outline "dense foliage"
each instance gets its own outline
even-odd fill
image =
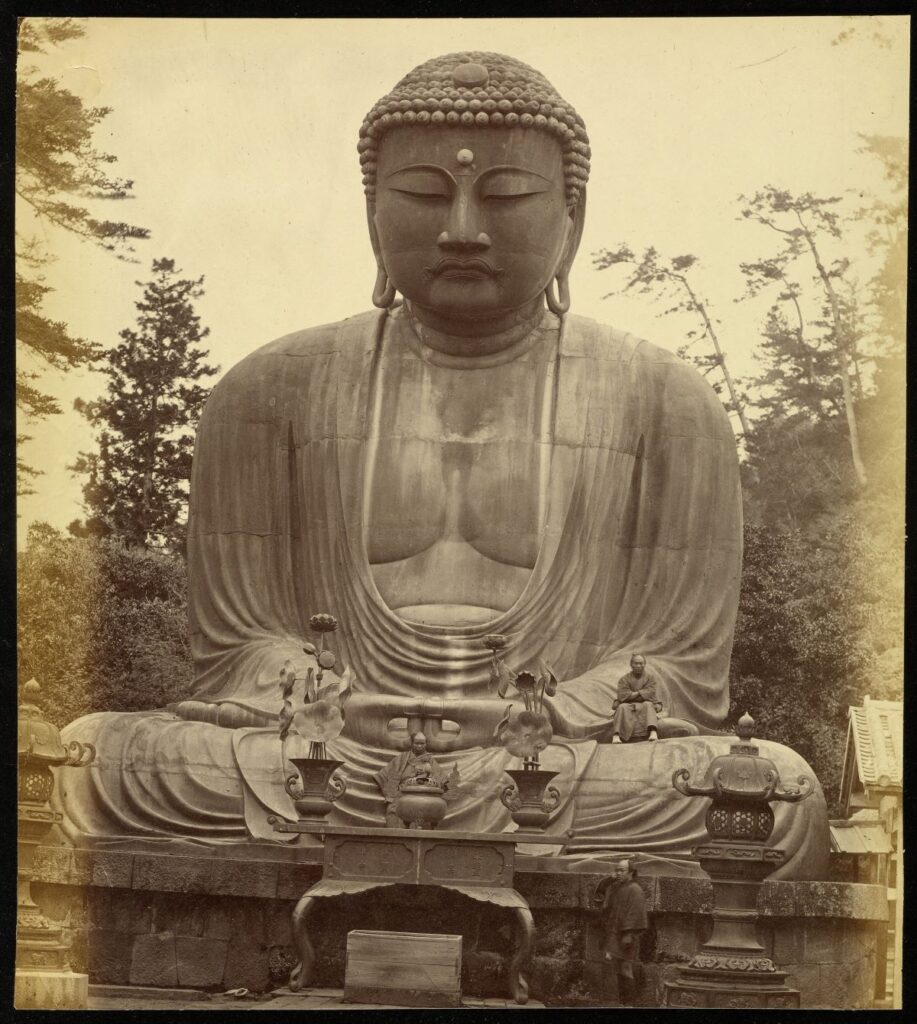
[[[119,538],[132,545],[184,551],[185,525],[195,428],[209,390],[199,382],[218,371],[204,362],[208,354],[199,344],[209,333],[196,313],[192,302],[203,295],[202,279],[182,279],[172,259],[153,260],[153,279],[143,285],[143,296],[137,303],[137,327],[121,330],[121,342],[107,353],[100,367],[108,379],[105,395],[94,403],[77,402],[77,406],[99,430],[99,452],[82,453],[73,469],[88,475],[83,497],[90,517],[76,532]]]
[[[65,231],[126,259],[130,255],[133,241],[147,238],[148,230],[123,222],[97,218],[91,208],[96,202],[127,200],[132,194],[133,182],[110,175],[109,167],[117,158],[94,147],[94,134],[111,109],[85,106],[78,97],[28,63],[37,56],[83,35],[83,29],[72,19],[24,19],[20,26],[16,118],[16,166],[15,183],[17,210],[15,301],[17,355],[16,406],[27,423],[61,411],[56,399],[36,386],[43,369],[67,370],[87,364],[100,354],[94,342],[74,335],[66,323],[47,316],[42,304],[50,290],[42,271],[53,259],[49,245],[56,231]],[[32,493],[27,481],[39,472],[19,459],[17,493]],[[19,443],[29,439],[27,434],[19,434]]]
[[[746,522],[744,568],[730,683],[730,724],[747,709],[757,721],[757,734],[793,747],[811,763],[832,805],[837,799],[849,708],[865,698],[901,699],[903,686],[903,611],[906,215],[907,153],[905,139],[864,136],[860,152],[880,161],[888,188],[884,196],[849,198],[795,193],[770,185],[738,201],[751,245],[757,236],[758,253],[739,266],[746,282],[745,299],[765,296],[771,301],[760,326],[757,374],[738,392],[751,417],[742,423],[744,509]],[[720,343],[697,289],[687,280],[700,266],[693,255],[664,261],[652,246],[639,259],[626,244],[595,254],[599,269],[629,266],[624,286],[670,302],[664,313],[682,317],[690,345],[713,349],[693,358],[704,373],[719,365]],[[878,270],[864,285],[851,268],[864,249],[877,259]]]
[[[42,686],[42,702],[48,718],[60,727],[82,714],[105,710],[126,711],[159,707],[187,696],[191,678],[186,611],[186,573],[182,558],[128,546],[115,540],[67,537],[43,524],[32,524],[25,551],[19,554],[17,587],[19,627],[18,660],[20,683],[34,676]]]

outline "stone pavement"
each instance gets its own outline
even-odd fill
[[[90,985],[88,1010],[217,1010],[335,1010],[403,1008],[378,1004],[366,1004],[343,1002],[343,990],[312,988],[299,993],[292,993],[287,989],[279,989],[263,996],[233,996],[225,994],[209,994],[190,989],[164,989],[130,986],[112,986]],[[462,1002],[463,1008],[493,1008],[542,1009],[545,1005],[532,999],[523,1007],[509,999],[465,997]]]

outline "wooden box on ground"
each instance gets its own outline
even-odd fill
[[[347,934],[344,1001],[423,1007],[457,1007],[461,1005],[462,936],[458,935],[362,930],[353,930]]]

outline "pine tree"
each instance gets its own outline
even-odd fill
[[[632,267],[628,277],[618,291],[623,292],[635,288],[642,294],[653,294],[658,298],[674,300],[674,304],[663,311],[663,315],[687,313],[699,321],[698,326],[686,332],[688,342],[677,350],[681,358],[690,358],[705,376],[719,367],[723,381],[714,377],[711,382],[715,391],[720,394],[724,385],[728,392],[728,400],[724,404],[728,412],[736,414],[740,422],[742,435],[747,438],[752,431],[745,411],[745,397],[739,392],[740,383],[730,372],[722,346],[706,301],[700,296],[688,277],[688,271],[699,262],[697,257],[689,254],[674,257],[667,260],[650,246],[639,260],[626,243],[613,250],[604,249],[594,255],[594,265],[601,270],[624,264]],[[690,354],[691,347],[700,342],[707,342],[712,351]]]
[[[202,327],[192,302],[203,295],[203,279],[182,279],[173,259],[153,261],[153,280],[136,284],[144,289],[142,299],[135,304],[138,311],[137,326],[120,331],[121,342],[109,352],[99,368],[109,377],[105,397],[94,403],[77,402],[75,407],[100,429],[98,453],[82,453],[72,469],[90,476],[84,488],[85,505],[89,515],[85,523],[72,525],[73,532],[118,537],[130,545],[182,550],[195,426],[209,391],[198,382],[219,371],[205,362],[208,352],[199,346],[210,330]]]
[[[73,335],[66,323],[49,318],[41,308],[49,289],[42,271],[53,259],[48,250],[48,228],[66,231],[110,251],[120,258],[130,258],[133,241],[148,238],[148,230],[120,221],[98,220],[83,201],[124,200],[131,196],[133,182],[111,176],[106,169],[117,157],[94,149],[93,132],[111,109],[85,107],[77,96],[59,86],[53,78],[39,77],[38,69],[24,63],[23,54],[40,54],[85,34],[83,28],[70,18],[23,19],[19,33],[20,60],[16,115],[16,167],[15,184],[17,211],[15,300],[17,349],[16,406],[27,423],[61,412],[56,400],[37,386],[44,367],[65,370],[89,364],[100,352],[93,342]],[[17,458],[17,493],[32,493],[27,481],[40,472]],[[30,438],[20,433],[16,439],[20,444]]]
[[[856,318],[851,316],[854,305],[843,296],[844,278],[850,264],[845,258],[826,263],[823,251],[833,241],[841,238],[840,216],[835,209],[840,197],[821,198],[809,193],[796,194],[768,185],[750,197],[740,196],[743,218],[756,221],[781,236],[781,247],[770,262],[784,273],[786,268],[801,261],[814,267],[829,313],[828,326],[835,355],[835,371],[841,389],[852,465],[859,485],[865,487],[867,480],[861,449],[855,405],[857,380],[859,372],[857,343],[859,328]]]

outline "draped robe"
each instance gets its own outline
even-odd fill
[[[275,838],[266,815],[296,816],[286,792],[276,724],[279,670],[286,659],[301,660],[310,615],[320,611],[336,615],[335,651],[354,672],[355,692],[444,699],[491,698],[489,652],[480,641],[490,632],[512,636],[512,663],[522,667],[544,657],[562,682],[549,708],[556,739],[541,758],[564,796],[547,829],[595,840],[597,849],[638,850],[674,864],[702,839],[706,801],[681,798],[671,787],[672,770],[686,765],[697,778],[715,754],[727,752],[730,737],[714,734],[728,711],[727,679],[741,568],[741,503],[734,435],[717,396],[690,367],[653,345],[584,318],[545,316],[542,328],[556,333],[548,490],[540,548],[528,583],[512,608],[480,626],[432,627],[404,621],[386,606],[374,584],[363,537],[364,457],[374,390],[384,346],[404,344],[408,319],[400,312],[366,314],[286,336],[254,352],[228,373],[212,392],[200,424],[195,451],[189,531],[189,591],[196,703],[156,712],[93,715],[71,724],[65,736],[96,742],[99,762],[90,770],[64,770],[61,805],[71,837],[190,836],[210,841]],[[636,649],[649,658],[668,714],[696,723],[705,735],[623,746],[595,742],[609,723],[616,685]],[[498,796],[513,760],[500,748],[474,747],[443,755],[462,774],[464,797],[453,802],[441,827],[495,832],[514,827]],[[385,802],[372,778],[394,754],[345,735],[327,745],[344,763],[349,787],[328,818],[331,823],[381,825]],[[791,854],[782,875],[818,878],[826,866],[827,818],[821,791],[797,806],[779,805],[774,840]],[[794,779],[807,765],[790,750],[764,741],[761,750]]]

